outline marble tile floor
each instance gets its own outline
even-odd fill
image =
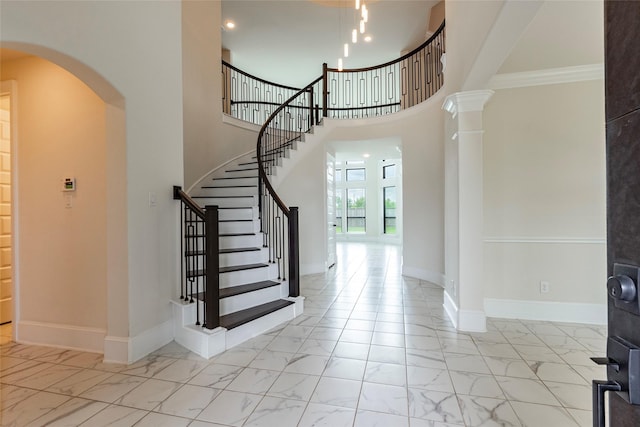
[[[220,427],[225,426],[266,427],[311,426],[390,427],[517,426],[566,427],[591,425],[591,379],[605,377],[605,371],[591,362],[588,357],[605,354],[605,326],[532,321],[489,319],[486,334],[462,333],[455,331],[442,309],[443,290],[437,285],[401,276],[401,249],[390,245],[349,243],[338,245],[338,264],[325,274],[302,277],[302,293],[306,298],[304,315],[206,361],[173,342],[130,366],[104,364],[99,354],[11,343],[5,339],[0,347],[0,426],[165,426]]]

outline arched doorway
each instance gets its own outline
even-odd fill
[[[17,341],[104,352],[105,339],[109,334],[109,253],[109,204],[113,202],[114,191],[107,178],[113,171],[126,171],[124,153],[124,114],[122,98],[111,85],[84,65],[56,52],[37,47],[18,44],[19,50],[2,49],[2,70],[0,81],[14,81],[11,99],[15,112],[12,116],[12,169],[13,289],[13,338]],[[76,183],[74,188],[65,187],[66,178]]]

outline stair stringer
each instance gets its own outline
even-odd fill
[[[255,149],[237,156],[222,164],[218,166],[206,173],[192,185],[187,189],[186,193],[190,195],[193,194],[193,191],[199,189],[203,184],[211,181],[211,179],[218,177],[222,177],[228,168],[243,162],[245,160],[250,161],[255,155]]]
[[[331,129],[333,129],[333,125],[327,126],[324,124],[328,119],[324,119],[322,124],[314,126],[310,132],[303,134],[303,140],[297,143],[297,150],[292,150],[289,156],[282,159],[281,165],[277,169],[277,174],[270,176],[270,183],[277,192],[280,185],[286,178],[300,160],[306,157],[316,148],[318,144],[324,144],[324,142],[330,134]]]
[[[304,296],[295,298],[284,298],[294,303],[286,307],[230,330],[220,327],[211,330],[195,325],[196,304],[200,304],[202,309],[202,302],[188,304],[181,301],[172,301],[173,319],[173,330],[174,340],[179,344],[194,353],[206,359],[213,357],[252,338],[265,333],[283,323],[293,319],[304,312]]]

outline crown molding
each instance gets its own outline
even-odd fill
[[[536,86],[577,82],[604,79],[604,63],[567,67],[522,72],[498,74],[494,75],[489,81],[488,86],[491,89],[505,89]]]

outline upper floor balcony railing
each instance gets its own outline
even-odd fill
[[[299,106],[308,123],[307,130],[322,117],[345,119],[372,117],[394,113],[409,108],[422,102],[438,91],[444,82],[442,56],[445,52],[445,26],[444,21],[439,29],[422,45],[397,59],[384,64],[366,68],[337,70],[324,64],[319,84],[310,89],[304,104]],[[259,125],[263,124],[276,109],[301,89],[273,83],[250,75],[223,61],[222,73],[223,91],[223,110],[225,114]]]

